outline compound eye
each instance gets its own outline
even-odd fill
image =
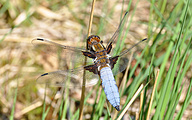
[[[99,39],[101,38],[99,36],[95,36]]]
[[[102,43],[100,44],[103,44],[103,40],[99,41]]]

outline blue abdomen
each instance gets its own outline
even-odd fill
[[[116,82],[113,75],[112,71],[110,67],[105,67],[101,69],[100,72],[100,76],[102,80],[102,85],[105,93],[107,97],[107,98],[113,107],[115,107],[118,111],[120,110],[119,105],[120,107],[120,99],[117,84],[116,86]]]

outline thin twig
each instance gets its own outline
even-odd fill
[[[140,92],[143,88],[143,84],[141,84],[141,85],[132,98],[125,108],[117,119],[118,120],[120,120],[126,112],[130,106],[134,101],[136,98],[140,93]]]
[[[133,51],[132,51],[130,56],[128,64],[124,75],[123,78],[121,85],[118,87],[121,88],[120,97],[122,97],[123,91],[125,87],[128,73],[131,63],[133,55]],[[117,116],[118,114],[118,110],[117,112],[116,110],[113,118],[115,119]]]
[[[123,88],[120,90],[123,90],[124,90],[126,82],[129,69],[132,61],[133,56],[133,52],[132,50],[129,60],[126,71],[125,70],[125,75],[124,75],[122,83],[120,87],[121,88]],[[122,96],[123,92],[122,91],[120,92],[120,96]]]
[[[20,111],[15,114],[15,118],[18,118],[27,113],[41,106],[42,106],[43,103],[40,101],[38,101],[33,104],[27,107]]]
[[[139,120],[139,112],[136,112],[135,117],[136,115],[135,120]]]
[[[84,105],[85,91],[86,80],[85,75],[86,77],[86,72],[84,69],[83,77],[83,81],[82,92],[81,96],[80,109],[79,120],[82,120],[83,118],[83,109]],[[90,17],[89,24],[88,33],[87,37],[89,37],[91,32],[92,23],[93,19],[93,14],[95,3],[96,0],[93,0],[92,5],[92,7]],[[86,65],[87,59],[87,57],[85,57],[84,65]],[[86,47],[87,49],[87,46]]]
[[[152,93],[150,102],[148,111],[146,120],[149,120],[150,114],[151,109],[153,100],[156,87],[157,81],[159,74],[159,70],[158,68],[157,75],[155,81],[155,82]]]
[[[140,104],[139,113],[138,114],[140,115],[142,109],[144,96],[144,91],[141,91],[140,98]],[[136,119],[137,120],[140,118]]]

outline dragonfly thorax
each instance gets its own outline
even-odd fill
[[[88,37],[87,41],[88,49],[94,53],[95,55],[94,63],[95,63],[98,69],[99,72],[102,68],[106,67],[110,67],[109,63],[110,65],[110,63],[108,54],[104,46],[102,41],[101,41],[99,36],[95,35],[92,35]]]

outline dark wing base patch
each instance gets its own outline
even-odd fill
[[[94,74],[98,74],[98,68],[94,63],[93,65],[85,66],[84,69],[90,71],[88,72],[93,72]]]
[[[117,61],[119,56],[117,56],[109,58],[110,62],[111,69],[113,69],[115,64],[116,64],[116,60]]]
[[[91,58],[95,59],[96,58],[95,54],[88,52],[82,51],[83,55],[88,57]]]

